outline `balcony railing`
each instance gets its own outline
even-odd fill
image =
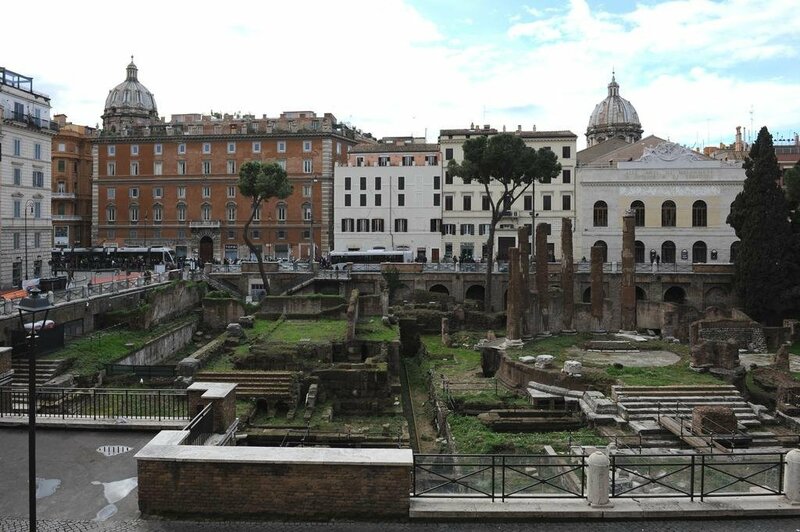
[[[196,220],[189,222],[190,228],[218,228],[222,225],[220,220]]]
[[[52,199],[76,199],[76,194],[73,192],[53,192],[52,195]]]
[[[59,131],[59,125],[56,123],[49,120],[33,116],[29,114],[14,111],[14,110],[9,109],[4,111],[3,117],[4,119],[27,124],[27,125],[41,129],[47,129],[53,131]]]
[[[51,216],[53,221],[79,221],[83,220],[83,216],[74,214],[67,214],[61,215],[55,214]]]

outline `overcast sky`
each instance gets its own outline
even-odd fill
[[[800,129],[800,11],[797,0],[586,1],[416,0],[193,1],[69,2],[44,0],[35,5],[44,18],[11,21],[3,26],[5,49],[2,66],[34,78],[34,89],[52,96],[53,113],[66,113],[71,122],[93,126],[99,123],[108,91],[124,79],[126,66],[134,54],[140,81],[154,93],[161,117],[181,113],[238,112],[272,116],[291,109],[325,112],[377,136],[425,135],[434,142],[440,129],[468,127],[472,123],[509,128],[568,129],[579,135],[578,148],[585,146],[585,131],[593,107],[605,97],[613,68],[623,97],[634,103],[645,131],[691,146],[732,142],[736,126],[768,126],[776,138],[790,138]]]

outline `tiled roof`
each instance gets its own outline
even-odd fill
[[[410,152],[418,153],[419,152],[440,152],[439,144],[424,143],[426,144],[359,144],[354,146],[350,149],[350,153],[387,153]]]

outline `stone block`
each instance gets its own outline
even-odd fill
[[[190,378],[194,376],[199,369],[200,365],[200,361],[198,359],[191,357],[186,357],[180,361],[177,365],[177,371],[178,375],[182,377],[186,377]]]
[[[575,377],[581,376],[582,372],[582,365],[580,361],[569,360],[564,362],[562,372]]]
[[[246,315],[248,316],[243,316],[239,318],[239,325],[243,328],[254,328],[255,316],[251,315]]]
[[[239,338],[244,336],[244,332],[240,323],[229,323],[226,329],[229,338],[231,337],[235,338]]]
[[[552,355],[548,355],[544,354],[545,355],[540,355],[536,356],[535,363],[535,367],[539,369],[543,369],[552,368],[553,364],[554,357]],[[578,370],[578,374],[583,369],[579,367]]]
[[[733,410],[729,407],[718,405],[706,405],[704,406],[695,406],[692,411],[692,429],[695,434],[734,434],[737,430],[737,421]]]

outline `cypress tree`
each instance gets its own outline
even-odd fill
[[[779,324],[785,313],[794,307],[798,281],[797,242],[791,226],[790,214],[785,195],[779,185],[780,172],[771,135],[763,126],[744,164],[746,177],[743,189],[734,200],[727,221],[734,229],[741,243],[736,259],[734,285],[744,309],[752,318],[772,325]]]

